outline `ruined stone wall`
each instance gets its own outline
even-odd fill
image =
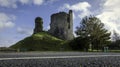
[[[55,36],[61,39],[68,40],[69,40],[73,39],[74,35],[73,37],[73,21],[72,12],[70,9],[69,13],[61,12],[54,14],[51,16],[51,20],[49,33],[50,33]]]
[[[36,17],[35,20],[35,26],[33,34],[38,33],[43,31],[43,21],[41,17]]]
[[[69,35],[68,36],[67,35],[68,39],[73,39],[74,38],[73,31],[73,14],[71,9],[69,12],[69,22],[70,28],[69,26],[68,33]],[[71,34],[69,34],[69,33],[70,33]]]

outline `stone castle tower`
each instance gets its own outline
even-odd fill
[[[43,21],[41,17],[36,17],[35,20],[35,26],[33,34],[38,33],[43,31]]]
[[[56,13],[51,16],[50,30],[48,32],[54,36],[55,36],[61,39],[66,40],[70,40],[74,38],[73,31],[73,17],[72,10],[69,10],[69,13],[63,12]]]

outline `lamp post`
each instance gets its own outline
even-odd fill
[[[89,43],[90,41],[89,46],[89,51],[92,51],[92,47],[91,40],[91,35],[90,34],[88,35],[89,39]]]

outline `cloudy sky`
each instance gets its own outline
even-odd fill
[[[43,18],[44,24],[44,30],[48,30],[49,29],[50,19],[51,14],[56,13],[62,11],[68,12],[68,10],[72,9],[74,13],[74,30],[84,16],[87,16],[92,15],[96,16],[105,24],[105,28],[109,30],[110,31],[114,30],[120,33],[120,0],[0,0],[0,47],[4,47],[9,46],[28,36],[29,36],[33,33],[34,25],[34,21],[35,17],[39,16]]]

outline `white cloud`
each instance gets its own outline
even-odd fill
[[[45,0],[33,0],[33,3],[36,5],[42,5],[44,1]]]
[[[19,0],[20,3],[28,5],[26,4],[32,4],[40,6],[41,5],[45,4],[46,5],[57,1],[59,0]]]
[[[47,26],[47,30],[51,29],[50,28],[50,26]]]
[[[24,4],[28,5],[26,4],[31,4],[38,5],[38,6],[43,4],[44,2],[44,0],[19,0],[20,3]]]
[[[11,15],[8,15],[4,13],[0,13],[0,29],[9,28],[14,27],[14,25],[15,25],[13,21],[15,20],[15,16]]]
[[[17,4],[15,3],[18,1],[14,0],[0,0],[0,6],[4,7],[8,7],[8,8],[12,7],[13,8],[17,8]]]
[[[13,8],[17,8],[18,7],[18,3],[20,3],[24,5],[30,5],[31,4],[40,6],[40,5],[52,3],[58,0],[0,0],[0,6],[2,7]]]
[[[32,29],[25,28],[21,27],[18,27],[17,30],[18,33],[22,34],[31,35],[33,33]]]
[[[101,21],[105,24],[106,28],[110,30],[110,31],[114,30],[118,32],[120,35],[120,28],[119,30],[120,26],[120,19],[119,21],[120,17],[120,12],[119,14],[120,10],[120,0],[113,0],[115,1],[111,0],[106,0],[103,4],[102,6],[103,10],[102,8],[102,13],[101,13],[98,15],[96,16],[101,19]]]
[[[81,18],[83,18],[85,16],[90,15],[91,11],[90,13],[89,8],[92,6],[87,2],[80,2],[72,5],[68,4],[64,4],[63,6],[59,8],[59,10],[63,10],[67,9],[75,11],[75,12],[79,12],[81,14],[77,15]]]

